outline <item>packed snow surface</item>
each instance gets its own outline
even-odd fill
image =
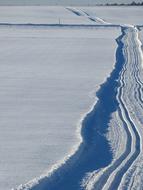
[[[140,30],[140,39],[142,42],[143,45],[143,27],[141,27]],[[143,47],[142,46],[142,48],[143,48]]]

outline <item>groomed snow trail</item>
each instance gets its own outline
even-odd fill
[[[137,189],[142,190],[143,175],[142,168],[143,163],[142,158],[142,134],[143,136],[142,125],[143,122],[142,117],[143,110],[142,103],[142,80],[141,82],[142,76],[142,58],[141,43],[138,37],[138,31],[136,27],[126,27],[128,28],[123,28],[124,34],[122,41],[123,44],[122,51],[124,59],[124,65],[120,77],[120,86],[118,90],[118,94],[117,96],[119,103],[119,109],[118,107],[119,116],[123,123],[123,126],[126,127],[127,138],[126,149],[119,158],[112,162],[112,164],[107,167],[104,171],[102,175],[96,181],[96,174],[92,178],[93,184],[87,184],[86,189],[102,189],[106,190],[108,189],[112,190],[117,189],[125,190],[130,189]]]
[[[141,165],[142,147],[142,136],[141,125],[142,121],[141,117],[142,113],[142,84],[141,80],[142,66],[142,59],[141,44],[138,38],[138,29],[132,26],[129,27],[122,27],[123,36],[118,43],[122,51],[119,51],[120,55],[117,59],[117,64],[121,64],[122,60],[124,63],[120,77],[119,81],[120,83],[118,90],[117,98],[119,103],[118,111],[118,115],[119,115],[117,119],[122,121],[122,126],[125,130],[127,135],[126,148],[117,159],[114,159],[112,163],[108,167],[96,174],[89,178],[85,186],[86,189],[94,189],[98,190],[102,189],[106,190],[108,189],[112,190],[117,189],[129,189],[129,184],[133,181],[132,179],[136,170],[138,173],[142,173],[141,169],[137,165],[137,160]],[[140,183],[137,181],[140,185],[137,187],[141,189],[141,176],[140,177]],[[135,179],[133,183],[136,183]]]
[[[139,109],[140,111],[140,115],[142,112],[141,108],[142,110],[141,97],[140,93],[141,88],[139,76],[138,74],[140,69],[141,63],[141,57],[139,49],[140,47],[138,41],[138,32],[136,28],[134,27],[130,27],[125,29],[125,35],[123,39],[124,46],[123,47],[123,51],[124,59],[125,63],[121,74],[120,81],[120,87],[118,97],[119,102],[121,111],[124,112],[125,117],[124,115],[126,122],[127,120],[127,125],[131,135],[131,147],[130,152],[126,158],[120,165],[116,170],[115,169],[104,187],[104,189],[109,189],[113,190],[118,188],[124,175],[126,175],[126,173],[139,156],[141,152],[142,148],[142,138],[140,134],[138,123],[139,119],[138,114]],[[127,185],[126,185],[125,189],[128,189]],[[135,120],[135,116],[136,114],[136,118]]]
[[[143,103],[142,78],[142,63],[143,59],[142,58],[141,43],[139,39],[139,32],[136,27],[132,27],[127,29],[128,34],[126,39],[125,37],[125,39],[124,45],[125,44],[124,50],[125,64],[126,70],[125,68],[125,72],[123,75],[124,79],[122,79],[124,82],[122,97],[123,102],[126,107],[127,110],[131,121],[133,125],[133,132],[135,139],[133,139],[134,146],[132,146],[133,153],[122,169],[122,170],[118,172],[114,179],[119,187],[119,189],[142,189],[142,178],[143,176],[141,167],[143,163],[142,158],[142,145],[143,139],[142,141],[143,133],[142,127],[143,121],[142,116],[143,112],[143,108],[142,101]],[[113,182],[110,187],[110,190],[114,188],[116,184],[115,182]],[[134,180],[135,175],[138,179]],[[136,186],[136,188],[134,187],[132,186]]]
[[[143,131],[142,127],[143,121],[142,117],[143,111],[143,87],[142,76],[143,58],[141,46],[142,45],[139,39],[139,32],[137,28],[129,25],[130,26],[121,26],[122,34],[117,40],[118,46],[116,53],[116,63],[115,68],[97,93],[98,101],[91,112],[86,115],[82,123],[81,135],[83,140],[78,149],[63,165],[55,170],[51,175],[42,177],[23,186],[18,187],[17,190],[84,190],[82,189],[91,190],[114,190],[118,189],[120,190],[135,189],[142,190],[143,182],[143,174],[142,170],[143,162],[142,148],[143,136]],[[106,136],[110,120],[113,119],[115,123],[119,123],[120,127],[122,127],[126,135],[124,148],[117,157],[113,156]],[[68,10],[79,16],[84,16],[91,20],[91,18],[89,14],[81,10],[68,8]],[[98,20],[100,24],[109,24],[101,20],[95,18],[95,22]],[[112,114],[116,114],[117,117],[112,117]],[[122,147],[122,143],[118,146]],[[111,143],[112,139],[110,139]]]

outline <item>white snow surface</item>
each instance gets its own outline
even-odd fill
[[[100,7],[100,6],[98,7],[82,7],[81,9],[85,11],[85,12],[89,14],[93,17],[98,17],[102,19],[107,22],[114,24],[120,24],[124,25],[125,24],[138,25],[142,25],[143,23],[143,7],[131,6],[113,6],[105,7],[107,6]]]
[[[139,36],[142,43],[143,45],[143,28],[142,26],[139,34],[141,35]]]
[[[27,182],[37,176],[50,169],[55,164],[65,156],[69,154],[72,149],[80,140],[76,130],[81,126],[79,122],[82,117],[91,107],[95,101],[95,93],[99,87],[111,72],[115,63],[115,53],[117,46],[115,40],[120,34],[120,30],[116,28],[112,29],[108,28],[93,29],[51,28],[39,28],[0,27],[0,106],[0,153],[1,157],[0,164],[0,189],[7,190]]]
[[[62,24],[99,24],[101,20],[103,25],[104,24],[109,23],[116,24],[122,24],[141,25],[143,24],[142,19],[143,21],[143,7],[129,6],[115,6],[117,7],[112,6],[106,7],[108,6],[78,7],[70,7],[50,6],[0,6],[0,23],[10,23],[17,24],[21,23],[25,24],[29,23],[38,24],[59,24],[59,22]],[[80,16],[77,15],[71,11],[66,8],[70,8],[73,10],[77,11],[80,15]],[[92,21],[90,18],[97,20],[97,22]]]
[[[74,13],[70,11],[64,7],[44,6],[0,6],[0,23],[10,23],[17,24],[21,23],[25,24],[29,23],[36,24],[59,24],[60,21],[60,24],[94,24],[94,22],[93,22],[87,18],[82,16],[78,16]]]

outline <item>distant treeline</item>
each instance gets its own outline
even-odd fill
[[[109,3],[103,4],[99,4],[97,5],[104,6],[143,6],[143,2],[138,2],[138,3],[134,1],[133,2],[128,4],[122,3]]]

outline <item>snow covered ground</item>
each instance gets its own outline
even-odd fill
[[[114,154],[113,161],[109,164],[107,168],[101,169],[97,176],[94,167],[90,167],[90,163],[84,161],[91,156],[97,142],[92,144],[92,140],[88,143],[92,145],[90,151],[83,159],[79,159],[83,165],[87,164],[87,168],[94,169],[91,173],[87,178],[84,185],[90,189],[94,186],[105,189],[110,186],[114,190],[118,186],[123,187],[136,187],[138,181],[140,189],[142,182],[142,169],[137,165],[142,165],[142,157],[140,149],[142,142],[142,132],[141,127],[142,119],[141,115],[142,111],[142,72],[141,67],[142,61],[141,44],[140,40],[143,41],[143,29],[138,37],[139,31],[134,27],[130,27],[129,24],[136,25],[142,25],[143,12],[141,7],[74,7],[32,7],[0,7],[0,99],[0,153],[1,157],[0,166],[0,189],[6,190],[24,183],[45,173],[66,156],[77,146],[80,141],[80,122],[96,101],[95,97],[100,85],[105,81],[113,69],[110,78],[106,81],[105,90],[103,85],[98,96],[100,100],[95,108],[95,114],[106,117],[91,121],[91,125],[96,124],[95,135],[98,133],[96,137],[104,136],[100,125],[104,124],[110,126],[107,137],[110,141]],[[68,24],[64,27],[59,25],[55,26],[35,25],[21,25],[20,24]],[[78,169],[76,165],[71,168],[78,173]],[[122,31],[116,26],[120,24]],[[136,174],[138,180],[133,181]],[[74,26],[73,25],[83,25],[85,27]],[[124,180],[120,181],[124,173]],[[122,26],[128,24],[126,29]],[[84,25],[97,25],[93,27]],[[113,70],[116,61],[116,66],[115,71]],[[65,186],[70,186],[63,181]],[[105,95],[109,92],[109,98]],[[117,83],[117,79],[120,84],[118,87]],[[43,189],[48,187],[44,184]],[[123,61],[126,64],[122,67]],[[80,178],[76,178],[79,183]],[[114,40],[119,37],[117,42]],[[85,171],[83,166],[83,175]],[[108,110],[109,101],[110,105]],[[42,186],[43,180],[40,185]]]
[[[100,19],[103,21],[114,24],[127,24],[138,25],[142,24],[142,20],[143,14],[142,7],[134,7],[136,6],[128,7],[112,7],[114,6],[108,7],[105,6],[101,7],[76,7],[78,8],[70,7],[59,7],[49,6],[51,7],[45,6],[0,6],[0,23],[32,23],[37,24],[41,23],[42,24],[59,24],[59,22],[62,24],[100,24],[97,22],[95,23],[94,20],[88,18],[91,17],[96,20],[96,17]]]
[[[68,153],[79,140],[79,138],[76,133],[82,115],[88,111],[95,101],[94,97],[97,90],[110,73],[115,63],[115,51],[117,46],[115,40],[120,34],[120,29],[108,29],[104,28],[98,29],[74,29],[68,28],[64,29],[58,28],[43,28],[39,29],[35,28],[1,27],[0,30],[0,84],[0,103],[1,107],[0,112],[0,153],[1,157],[0,166],[0,183],[1,189],[6,190],[28,181],[48,170]]]
[[[143,27],[139,28],[141,29],[140,32],[140,38],[142,42],[143,45]]]
[[[62,24],[92,24],[93,22],[85,17],[78,16],[64,7],[57,7],[39,6],[15,6],[9,6],[11,7],[5,6],[1,6],[0,9],[0,23],[29,23],[40,24],[38,23],[47,24],[59,24],[59,22]],[[60,22],[59,20],[60,18]]]
[[[84,7],[80,9],[84,10],[87,13],[93,16],[93,17],[97,17],[96,16],[101,18],[107,22],[115,24],[127,24],[138,25],[143,24],[143,8],[141,7],[136,7],[134,6],[130,7],[130,6],[128,7],[124,6],[126,7],[120,6],[122,7],[117,6],[119,7],[110,6],[109,7],[103,6],[105,7]]]

